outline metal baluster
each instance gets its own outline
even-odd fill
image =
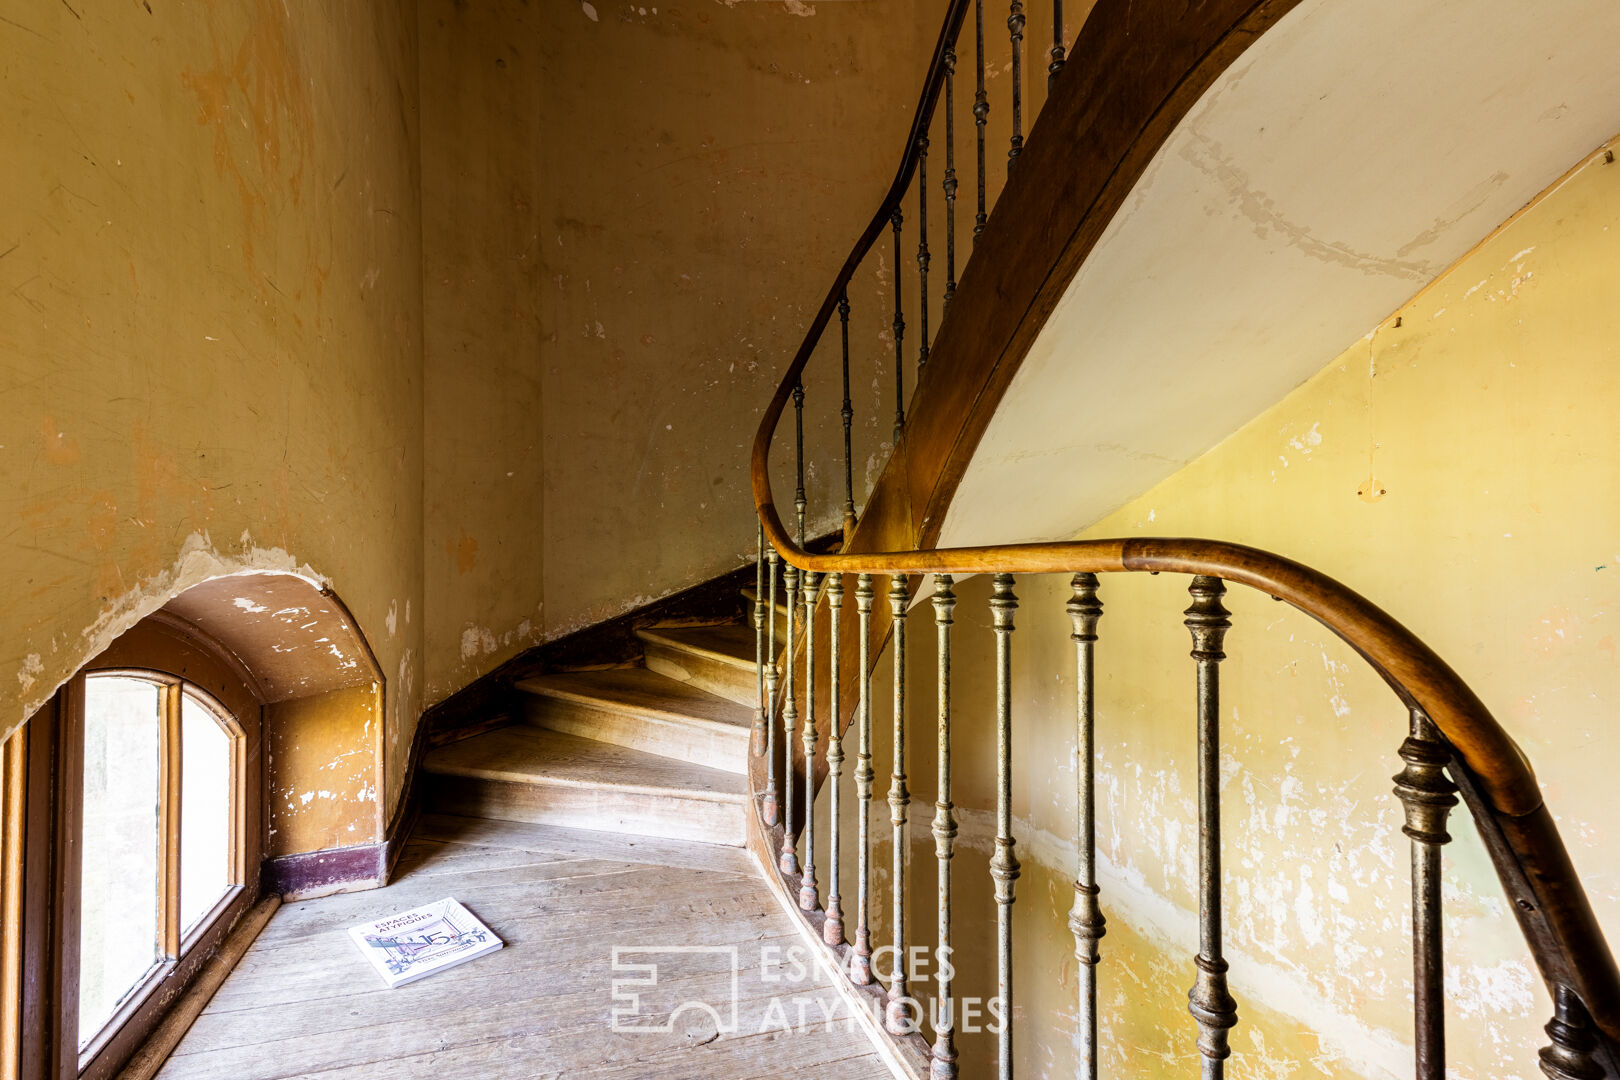
[[[1094,644],[1103,607],[1098,597],[1098,580],[1093,573],[1078,573],[1071,579],[1072,595],[1066,606],[1074,630],[1070,637],[1076,644],[1077,706],[1077,824],[1078,862],[1074,903],[1067,922],[1074,936],[1079,975],[1078,1002],[1081,1014],[1081,1036],[1082,1078],[1096,1080],[1098,1073],[1096,968],[1100,960],[1098,942],[1105,934],[1106,921],[1098,903],[1099,890],[1095,874],[1095,835]]]
[[[1010,32],[1011,44],[1011,71],[1012,85],[1011,92],[1012,132],[1008,157],[1008,167],[1009,175],[1023,147],[1021,103],[1021,61],[1023,33],[1026,21],[1021,0],[1012,0],[1007,24]]]
[[[840,652],[841,627],[840,622],[844,588],[841,573],[833,573],[828,576],[825,589],[829,604],[830,624],[829,667],[830,723],[827,756],[830,809],[830,823],[827,913],[823,936],[827,944],[836,948],[844,943],[844,925],[839,881],[840,873],[840,821],[842,764],[844,760],[841,731]]]
[[[1048,85],[1049,93],[1065,63],[1065,49],[1063,43],[1063,31],[1062,0],[1054,0],[1053,45],[1050,54]]]
[[[929,139],[924,135],[918,138],[918,197],[919,211],[918,226],[919,236],[917,260],[920,280],[919,293],[920,314],[919,325],[919,351],[918,366],[919,374],[926,364],[929,352],[928,311],[928,276],[930,264],[930,254],[927,241],[927,191],[926,168]]]
[[[757,691],[756,704],[751,733],[751,750],[756,757],[763,752],[765,740],[765,647],[764,606],[765,544],[763,522],[761,518],[758,534],[759,538],[756,562],[755,599],[753,617],[756,641],[756,673]]]
[[[1553,1080],[1603,1080],[1606,1073],[1595,1057],[1599,1042],[1591,1030],[1591,1022],[1587,1010],[1571,988],[1560,984],[1554,987],[1554,1016],[1544,1029],[1553,1042],[1551,1046],[1541,1049],[1539,1057],[1541,1071]]]
[[[767,762],[767,782],[762,808],[762,815],[766,824],[774,827],[779,821],[775,745],[775,707],[779,678],[776,633],[777,612],[776,597],[779,556],[773,545],[766,550],[768,577],[767,666],[765,671],[766,693],[766,710],[765,725],[766,739],[764,752]]]
[[[1012,906],[1015,901],[1014,884],[1020,872],[1012,830],[1011,772],[1012,768],[1011,679],[1011,638],[1018,601],[1013,591],[1014,577],[1010,574],[996,574],[991,601],[993,629],[996,635],[997,795],[997,822],[996,849],[990,861],[990,871],[994,880],[997,909],[998,1000],[1000,1005],[999,1072],[1001,1080],[1013,1078],[1012,952]]]
[[[852,447],[851,430],[854,415],[850,391],[850,379],[849,324],[850,306],[846,289],[840,296],[838,307],[841,322],[843,397],[841,412],[844,442],[844,474],[846,493],[843,512],[843,530],[846,541],[853,535],[856,519],[853,500]]]
[[[819,906],[814,857],[814,799],[813,768],[817,738],[815,715],[815,607],[818,594],[819,574],[807,570],[804,576],[805,678],[805,710],[802,744],[805,767],[804,790],[804,844],[803,875],[798,899],[801,910],[814,911]]]
[[[1406,765],[1394,778],[1394,792],[1403,804],[1406,820],[1402,830],[1411,842],[1415,1051],[1417,1080],[1443,1080],[1445,1073],[1444,1002],[1440,892],[1441,846],[1451,841],[1445,827],[1450,809],[1457,805],[1456,787],[1443,771],[1452,756],[1437,729],[1420,709],[1410,710],[1410,733],[1398,752]]]
[[[872,765],[871,744],[870,618],[873,605],[874,593],[871,574],[861,573],[858,577],[856,595],[858,618],[858,653],[860,692],[858,707],[859,743],[855,776],[858,800],[858,876],[857,921],[850,975],[852,981],[860,986],[872,983],[870,926],[868,917],[870,840],[869,829],[870,805],[875,775]]]
[[[954,41],[947,49],[945,56],[945,106],[946,166],[943,183],[943,191],[946,204],[946,280],[944,289],[943,304],[947,306],[954,295],[956,286],[955,251],[955,208],[958,183],[954,163],[954,81],[957,56]]]
[[[795,506],[797,518],[797,543],[802,549],[805,539],[805,521],[807,502],[805,484],[803,418],[805,394],[801,380],[796,382],[792,395],[795,410],[796,432],[796,455],[797,485],[795,495]]]
[[[977,83],[973,111],[976,127],[977,149],[977,209],[972,239],[975,244],[984,230],[987,221],[986,204],[986,129],[989,107],[985,84],[984,24],[983,13],[984,0],[975,1]]]
[[[794,638],[799,580],[799,571],[790,562],[784,570],[788,610],[785,655],[786,681],[783,711],[784,747],[783,754],[784,820],[783,837],[779,858],[779,867],[783,873],[798,873],[793,826],[794,770],[792,759],[793,739],[798,719],[794,682]],[[796,382],[792,395],[795,409],[797,486],[795,497],[798,546],[803,548],[807,502],[805,488],[803,423],[804,388],[801,379]]]
[[[888,594],[893,622],[892,645],[894,662],[893,679],[893,768],[888,796],[893,830],[892,871],[892,941],[894,957],[885,1016],[885,1027],[891,1034],[904,1034],[916,1029],[907,1012],[907,976],[905,968],[905,869],[907,861],[907,808],[909,804],[905,760],[905,703],[906,633],[909,593],[907,576],[901,573],[893,576]]]
[[[932,602],[935,612],[938,660],[938,727],[937,760],[938,792],[932,829],[936,844],[938,941],[936,963],[939,1009],[934,1042],[931,1049],[931,1077],[935,1080],[953,1080],[957,1075],[957,1053],[954,1043],[954,1006],[950,976],[951,882],[950,866],[957,830],[951,799],[951,685],[951,629],[956,601],[951,575],[936,575]]]
[[[891,213],[895,270],[894,279],[894,304],[893,329],[895,349],[896,403],[894,441],[897,448],[904,426],[904,380],[903,337],[905,326],[902,312],[901,259],[901,232],[903,217],[900,209],[897,205]]]
[[[1219,771],[1219,664],[1225,657],[1221,644],[1231,624],[1221,599],[1226,590],[1220,578],[1197,575],[1188,588],[1194,602],[1184,612],[1193,643],[1192,657],[1197,661],[1197,716],[1199,759],[1200,883],[1200,952],[1195,961],[1198,971],[1194,985],[1189,992],[1189,1010],[1200,1026],[1198,1041],[1204,1080],[1222,1080],[1225,1060],[1229,1055],[1228,1030],[1237,1023],[1236,1004],[1226,988],[1227,964],[1222,957],[1221,840]]]
[[[794,827],[794,764],[792,760],[793,738],[798,726],[798,712],[795,697],[795,625],[798,602],[799,578],[797,568],[788,562],[784,572],[787,597],[787,619],[785,656],[785,688],[783,710],[783,834],[778,863],[783,874],[796,874],[799,868],[796,853]]]

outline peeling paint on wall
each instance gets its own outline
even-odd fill
[[[188,586],[226,575],[291,573],[340,593],[377,646],[383,670],[393,671],[407,648],[421,656],[420,626],[391,637],[381,632],[390,602],[421,595],[420,229],[414,8],[397,4],[307,9],[294,18],[278,0],[221,0],[197,11],[138,4],[39,8],[23,19],[34,32],[0,39],[13,105],[0,115],[0,145],[7,148],[8,196],[0,210],[0,395],[7,403],[0,450],[0,553],[8,572],[0,591],[0,725],[9,730],[112,638]],[[409,738],[421,706],[418,691],[392,698],[380,724]],[[343,647],[335,634],[317,648]]]

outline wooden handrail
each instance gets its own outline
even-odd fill
[[[895,180],[838,273],[764,413],[751,450],[751,489],[766,541],[793,567],[818,573],[891,575],[1168,572],[1217,578],[1255,588],[1306,613],[1340,637],[1378,672],[1402,702],[1431,720],[1454,754],[1450,767],[1472,811],[1538,966],[1550,987],[1573,987],[1598,1028],[1611,1040],[1620,1041],[1620,973],[1545,803],[1528,759],[1464,680],[1421,639],[1368,599],[1334,579],[1293,560],[1248,546],[1198,538],[1137,538],[930,549],[965,463],[1029,341],[1127,191],[1131,180],[1174,126],[1174,110],[1164,103],[1147,108],[1140,140],[1129,144],[1093,203],[1073,210],[1079,223],[1056,243],[1058,263],[1026,292],[1003,298],[992,282],[971,313],[959,298],[951,310],[961,319],[992,310],[997,300],[1026,305],[966,384],[951,385],[945,365],[933,363],[912,404],[912,424],[925,408],[948,404],[955,416],[924,435],[925,451],[906,461],[910,426],[872,497],[859,537],[917,546],[893,550],[812,554],[794,542],[775,507],[769,469],[771,443],[783,412],[859,264],[882,233],[908,190],[969,0],[951,0]],[[1293,0],[1234,0],[1206,13],[1212,45],[1188,39],[1185,71],[1170,72],[1176,106],[1185,112],[1199,87],[1293,5]],[[1098,32],[1098,40],[1120,35],[1128,20],[1168,20],[1171,4],[1145,5]],[[1033,133],[1025,159],[1085,151],[1038,145]],[[1076,42],[1069,66],[1090,61]],[[1070,100],[1065,107],[1070,121],[1084,109]]]
[[[1547,981],[1574,985],[1597,1025],[1611,1038],[1620,1039],[1620,972],[1545,803],[1528,759],[1463,679],[1417,636],[1358,592],[1298,562],[1244,545],[1194,538],[1131,538],[855,554],[814,555],[796,546],[783,528],[773,505],[767,500],[758,507],[768,540],[789,564],[819,573],[922,574],[1167,572],[1216,577],[1262,591],[1318,620],[1364,658],[1405,704],[1425,712],[1449,742],[1472,790],[1483,800],[1473,810],[1490,814],[1499,843],[1488,843],[1503,885],[1516,900],[1516,913]]]
[[[919,141],[929,129],[946,74],[946,59],[954,44],[972,0],[951,0],[925,76],[923,89],[907,138],[900,166],[878,209],[863,231],[840,269],[810,324],[793,360],[782,379],[767,415],[773,417],[769,431],[774,432],[775,421],[786,404],[798,379],[811,358],[847,287],[860,264],[890,222],[893,212],[901,203],[916,171],[919,158]]]

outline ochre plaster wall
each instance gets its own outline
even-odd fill
[[[523,649],[734,568],[751,556],[756,533],[746,484],[747,450],[759,415],[832,277],[892,177],[940,15],[936,5],[909,3],[458,3],[421,2],[427,421],[426,527],[427,699],[434,702]],[[880,464],[893,414],[886,286],[894,261],[886,254],[866,268],[854,294],[859,479],[869,457]],[[840,458],[836,355],[807,418],[816,461]]]
[[[0,730],[9,731],[110,639],[189,585],[223,574],[262,569],[293,571],[334,589],[349,605],[386,675],[387,806],[398,796],[404,754],[420,711],[422,414],[416,22],[411,2],[354,4],[236,0],[183,5],[153,3],[21,5],[0,22],[0,141],[5,160],[0,216],[0,601]],[[353,819],[374,830],[376,792],[350,807]]]
[[[382,839],[375,769],[380,687],[368,684],[274,704],[265,709],[265,789],[267,793],[267,833],[264,850],[265,858],[372,843]]]
[[[1610,941],[1620,941],[1620,859],[1612,778],[1620,747],[1610,721],[1620,700],[1616,613],[1620,608],[1620,463],[1611,434],[1620,423],[1620,377],[1612,360],[1620,322],[1620,169],[1596,155],[1320,373],[1197,461],[1085,531],[1084,537],[1191,534],[1248,543],[1303,560],[1363,592],[1413,629],[1461,673],[1528,753]],[[1411,1075],[1408,849],[1390,782],[1407,722],[1402,706],[1354,654],[1312,621],[1248,590],[1234,589],[1222,682],[1227,945],[1240,1017],[1229,1076],[1397,1077]],[[1105,576],[1098,660],[1098,859],[1108,934],[1102,941],[1103,1071],[1160,1075],[1194,1068],[1196,1026],[1185,1010],[1197,940],[1194,674],[1182,612],[1189,602],[1186,577]],[[1075,970],[1066,918],[1073,894],[1074,683],[1066,578],[1021,578],[1015,636],[1015,831],[1025,871],[1018,884],[1015,949],[1020,1050],[1039,1076],[1073,1075]],[[1530,1075],[1551,1008],[1474,828],[1459,812],[1444,856],[1450,1076],[1481,1078]],[[993,906],[986,860],[994,830],[993,650],[985,577],[956,584],[955,800],[966,808],[956,875],[958,994],[993,995]],[[912,609],[909,924],[914,942],[933,940],[933,611],[925,601]],[[886,657],[873,690],[878,805],[874,811],[877,940],[888,935],[887,783],[891,689]],[[964,1039],[964,1061],[992,1061],[993,1036]],[[853,861],[844,865],[846,911],[853,893]]]

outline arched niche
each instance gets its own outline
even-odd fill
[[[271,867],[272,888],[304,895],[344,886],[381,882],[383,727],[385,679],[352,614],[332,591],[295,574],[256,572],[214,578],[180,592],[149,619],[191,625],[233,655],[263,705],[265,818],[264,854]]]

